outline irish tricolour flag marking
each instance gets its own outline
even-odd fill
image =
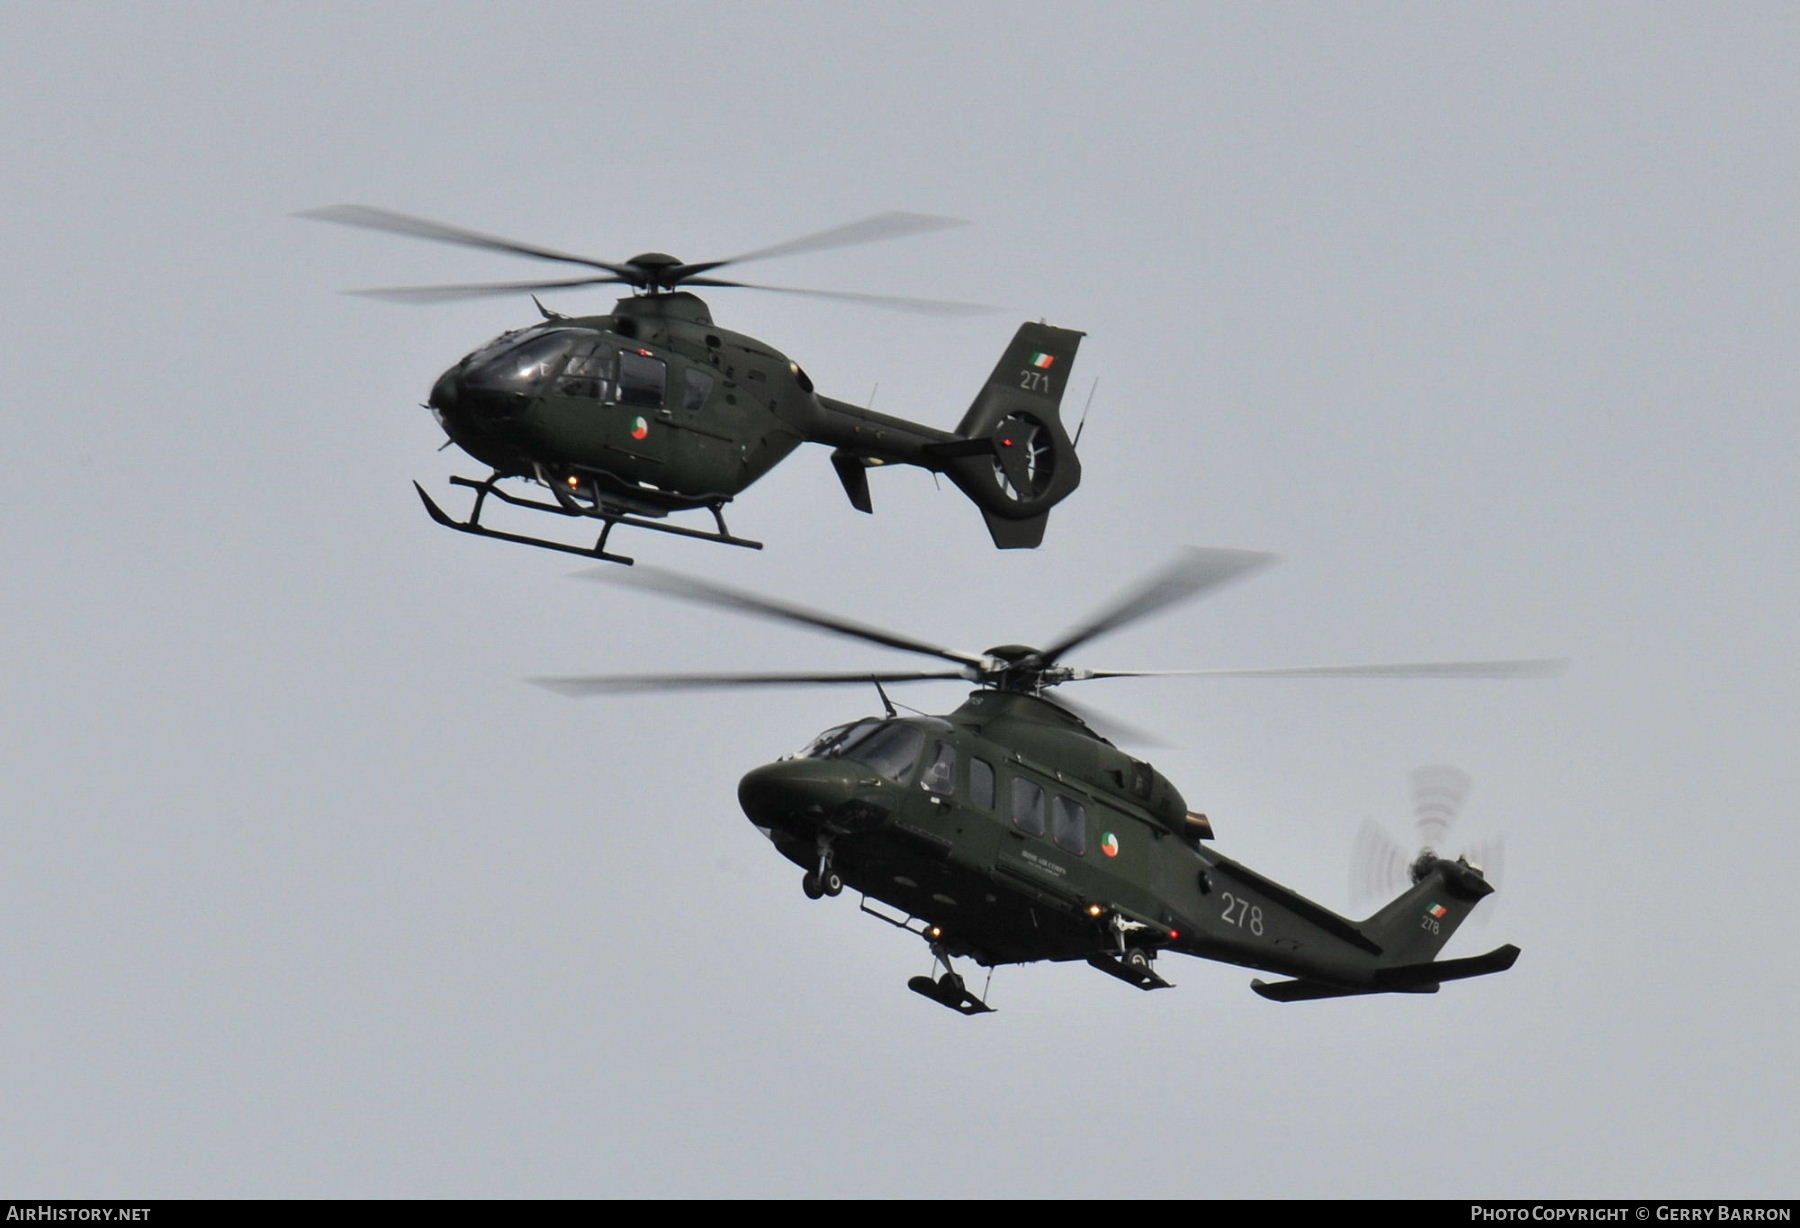
[[[1054,365],[1055,356],[1042,352],[1035,352],[1030,361],[1032,367],[1041,370],[1048,370]]]
[[[1446,915],[1448,910],[1445,906],[1434,902],[1428,910],[1430,916],[1440,919]]]

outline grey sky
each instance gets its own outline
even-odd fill
[[[0,812],[0,1192],[10,1196],[454,1195],[1793,1196],[1800,1143],[1796,639],[1797,34],[1793,5],[922,5],[855,14],[840,5],[592,5],[9,6],[0,11],[12,476],[4,498],[5,809]],[[1567,654],[1576,666],[1556,682],[1109,681],[1081,697],[1166,737],[1154,760],[1215,823],[1223,850],[1340,909],[1355,827],[1367,815],[1403,831],[1410,769],[1445,760],[1474,777],[1465,831],[1508,841],[1498,907],[1446,954],[1520,944],[1514,971],[1430,996],[1275,1006],[1251,995],[1244,970],[1184,962],[1149,996],[1072,965],[1000,970],[990,1016],[966,1021],[904,992],[923,944],[857,915],[851,897],[815,903],[735,807],[737,777],[875,702],[856,691],[572,702],[520,683],[527,676],[640,669],[848,668],[905,657],[566,579],[573,561],[439,531],[407,486],[472,472],[417,406],[444,365],[534,312],[522,298],[412,309],[336,295],[345,287],[517,278],[543,265],[293,220],[295,209],[364,201],[613,260],[650,248],[708,260],[892,208],[968,217],[965,229],[757,266],[771,283],[1010,304],[1012,315],[950,322],[722,289],[718,318],[797,357],[826,393],[952,426],[1022,317],[1087,330],[1074,387],[1100,381],[1082,451],[1087,476],[1036,552],[995,553],[967,501],[913,470],[873,474],[875,517],[850,511],[820,448],[799,453],[735,504],[732,528],[769,544],[761,554],[642,537],[637,556],[970,648],[1053,635],[1186,543],[1274,550],[1280,568],[1083,651],[1083,664],[1136,669]],[[961,696],[949,685],[904,698],[943,711]],[[550,300],[571,312],[611,301],[586,291]]]

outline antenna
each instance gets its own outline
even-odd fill
[[[1097,387],[1098,380],[1096,376],[1092,384],[1078,424],[1077,430],[1072,441],[1072,446],[1078,446]]]

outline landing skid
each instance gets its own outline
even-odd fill
[[[933,969],[942,964],[945,972],[934,980],[931,976],[916,976],[907,981],[909,989],[966,1016],[993,1012],[993,1008],[969,991],[961,976],[955,973],[950,962],[950,956],[943,946],[929,937],[933,958]]]
[[[622,564],[633,565],[634,558],[605,550],[611,531],[620,525],[758,550],[763,549],[763,543],[734,536],[725,527],[720,504],[702,504],[715,517],[716,533],[668,524],[618,511],[607,510],[604,505],[592,509],[573,504],[547,503],[518,496],[498,488],[499,474],[480,481],[452,475],[451,484],[475,489],[477,495],[468,521],[457,521],[436,504],[417,481],[413,484],[430,517],[439,524],[458,531]],[[488,528],[480,523],[481,510],[489,494],[509,504],[563,516],[598,519],[604,526],[592,548]]]
[[[934,978],[931,974],[909,978],[908,988],[918,994],[967,1016],[985,1013],[994,1013],[994,1009],[968,990],[962,977],[954,972],[949,951],[941,940],[942,931],[936,926],[912,916],[897,918],[871,906],[865,894],[859,910],[888,924],[918,935],[927,941],[933,957],[932,969],[934,974],[940,963],[945,971]],[[989,981],[991,985],[992,967],[989,963]]]
[[[914,976],[908,982],[908,988],[917,993],[967,1016],[983,1013],[992,1013],[994,1009],[968,991],[960,976],[947,972],[935,980],[927,976]]]
[[[1103,955],[1090,955],[1087,959],[1088,965],[1146,991],[1173,986],[1155,971],[1148,954],[1137,948],[1131,948],[1123,956]]]

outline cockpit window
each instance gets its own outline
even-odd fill
[[[898,783],[903,783],[913,768],[924,742],[924,731],[910,724],[872,720],[836,727],[821,734],[801,753],[801,758],[845,758],[862,764]]]
[[[835,757],[836,752],[842,747],[847,735],[853,730],[860,730],[874,723],[867,721],[833,727],[818,735],[797,756],[801,758],[822,758]]]
[[[885,724],[875,728],[864,736],[846,744],[841,753],[843,757],[859,762],[897,783],[903,783],[917,759],[924,742],[923,731],[908,724]]]
[[[526,333],[514,344],[471,362],[463,378],[470,387],[494,391],[529,394],[536,391],[559,369],[566,354],[580,342],[593,338],[594,334],[585,330],[557,329],[539,333]]]
[[[527,330],[509,330],[492,339],[470,353],[463,361],[466,366],[472,367],[486,360],[517,341]]]

